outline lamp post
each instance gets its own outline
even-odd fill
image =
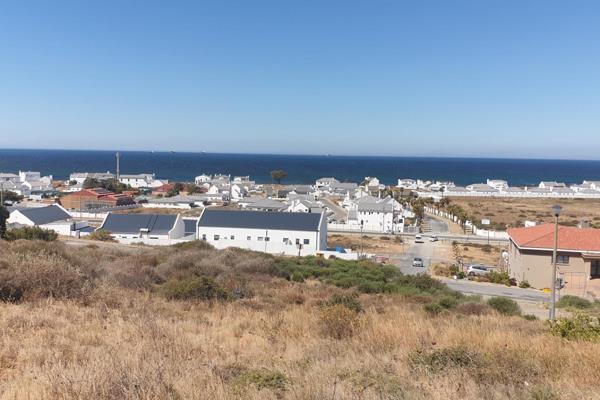
[[[551,298],[551,305],[549,313],[549,319],[551,320],[555,319],[556,297],[557,263],[558,237],[558,222],[562,207],[558,205],[552,206],[552,211],[555,218],[554,225],[554,242],[552,262],[552,275]]]

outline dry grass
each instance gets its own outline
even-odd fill
[[[501,316],[483,306],[463,306],[456,312],[448,312],[429,318],[418,302],[391,295],[360,295],[364,311],[354,314],[338,308],[328,316],[323,302],[340,290],[311,279],[304,284],[286,281],[268,274],[269,262],[249,252],[221,252],[199,247],[148,250],[148,254],[130,255],[114,250],[83,248],[74,251],[56,244],[55,257],[61,257],[72,266],[79,266],[94,285],[84,300],[76,297],[60,300],[43,293],[26,301],[0,303],[0,399],[440,399],[509,399],[596,398],[600,395],[600,343],[569,342],[550,335],[542,322]],[[211,278],[224,288],[243,287],[246,294],[228,301],[170,301],[152,288],[165,279],[183,279],[190,272]],[[36,243],[0,244],[2,258],[34,253]]]
[[[333,247],[340,246],[345,248],[349,248],[355,251],[360,251],[362,245],[363,251],[367,253],[397,255],[405,252],[408,247],[408,244],[402,244],[400,236],[380,235],[364,235],[354,234],[332,233],[328,235],[328,246]]]
[[[575,225],[582,220],[589,220],[596,227],[600,227],[600,200],[594,199],[524,199],[502,198],[452,198],[451,202],[464,208],[470,216],[475,216],[475,222],[488,217],[494,223],[504,224],[508,226],[522,226],[525,220],[548,223],[552,222],[551,205],[558,204],[564,208],[561,218],[563,224]]]

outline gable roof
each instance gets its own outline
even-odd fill
[[[240,211],[208,208],[204,210],[199,221],[199,227],[219,227],[232,228],[255,229],[287,230],[300,231],[319,231],[322,213],[314,213],[272,212],[256,211]]]
[[[589,228],[580,228],[563,226],[559,226],[558,235],[558,250],[593,252],[600,252],[600,230]],[[520,247],[551,250],[554,246],[554,224],[544,224],[533,227],[519,228],[514,228],[508,229],[508,234],[515,244]]]
[[[183,219],[184,224],[185,228],[185,235],[188,236],[196,233],[198,220],[196,219]]]
[[[119,214],[109,213],[99,229],[106,230],[114,234],[117,233],[138,233],[142,230],[146,230],[150,233],[155,234],[167,234],[174,226],[177,219],[177,215],[145,214]]]
[[[17,211],[19,212],[30,220],[36,225],[42,225],[54,222],[66,220],[71,219],[71,215],[66,212],[63,208],[57,205],[51,205],[46,207],[24,208]]]

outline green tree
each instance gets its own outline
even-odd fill
[[[2,193],[2,197],[4,201],[8,201],[17,202],[23,200],[24,197],[22,195],[18,195],[18,194],[12,191],[5,191]]]
[[[9,217],[9,213],[7,209],[2,205],[0,205],[0,238],[5,238],[6,232],[6,222]]]
[[[101,183],[97,179],[89,177],[85,179],[82,185],[83,188],[85,189],[89,189],[101,187]]]
[[[281,184],[281,181],[287,177],[287,172],[283,170],[274,170],[270,172],[272,179],[275,181],[279,184]]]

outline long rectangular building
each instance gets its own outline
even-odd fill
[[[292,213],[253,211],[242,211],[206,208],[199,218],[197,231],[198,239],[206,241],[218,249],[233,247],[276,254],[293,255],[314,255],[327,251],[327,221],[324,213]]]

